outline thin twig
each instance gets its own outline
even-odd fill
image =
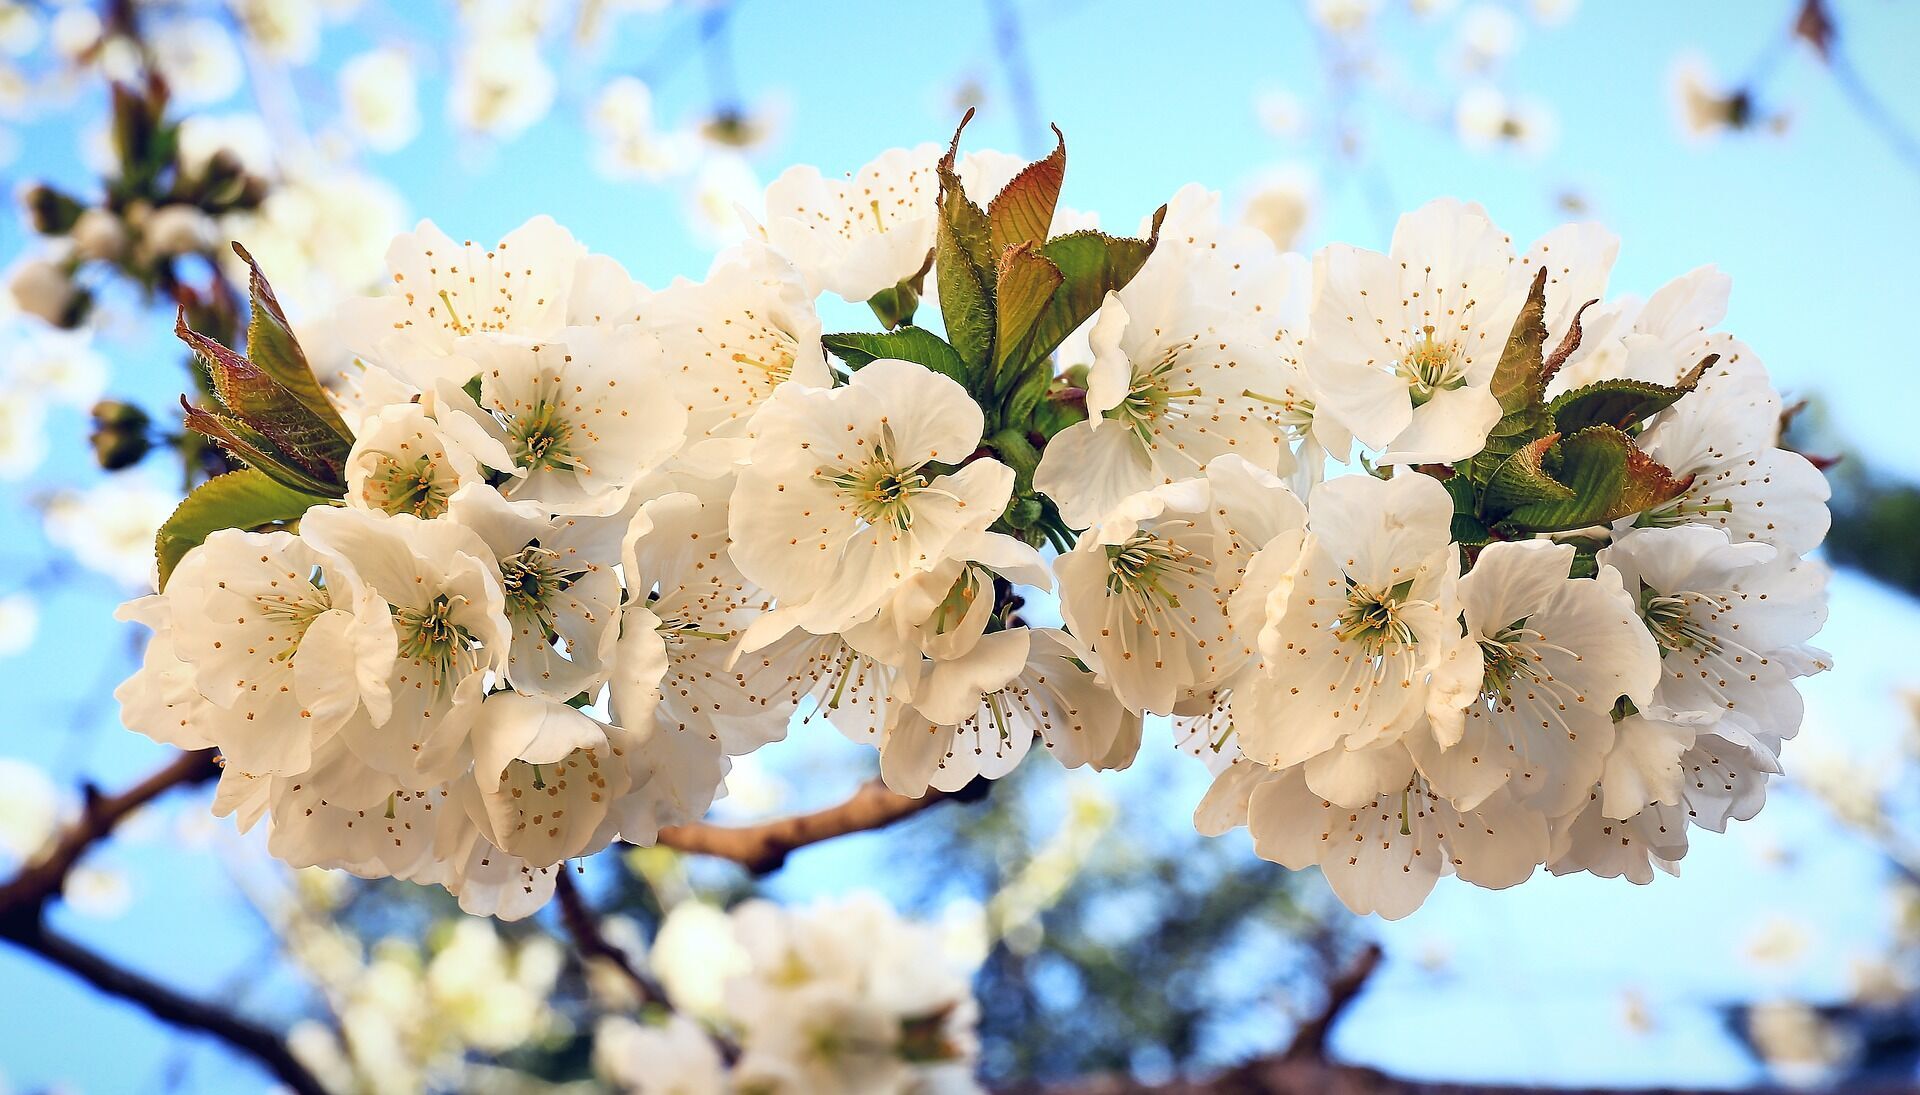
[[[326,1088],[294,1057],[279,1034],[214,1005],[184,995],[166,985],[125,968],[70,939],[51,931],[37,919],[0,923],[0,935],[81,979],[101,992],[135,1003],[154,1017],[175,1026],[204,1032],[255,1058],[282,1083],[299,1095],[326,1095]]]
[[[679,851],[730,859],[757,876],[779,869],[792,851],[836,837],[882,828],[922,811],[951,797],[965,797],[965,791],[952,793],[929,789],[923,797],[912,798],[889,791],[879,781],[870,781],[841,803],[821,810],[749,826],[724,826],[700,823],[662,828],[657,843]]]
[[[57,838],[50,850],[20,871],[14,878],[0,886],[0,926],[8,926],[17,921],[36,921],[47,902],[59,894],[69,873],[94,843],[108,835],[125,817],[171,789],[212,779],[219,774],[210,750],[182,754],[135,785],[113,795],[103,795],[90,785],[85,789],[82,815]]]
[[[1360,994],[1378,967],[1383,955],[1381,947],[1376,943],[1368,943],[1352,963],[1326,985],[1326,998],[1319,1012],[1301,1026],[1283,1055],[1284,1060],[1326,1060],[1328,1040],[1334,1027],[1344,1012]]]
[[[565,927],[574,940],[576,950],[586,959],[601,959],[609,962],[619,970],[633,986],[642,1004],[670,1005],[663,988],[643,971],[635,967],[626,953],[606,939],[600,929],[597,917],[573,882],[571,870],[563,866],[555,875],[555,892]]]

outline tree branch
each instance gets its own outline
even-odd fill
[[[573,939],[577,950],[583,958],[605,960],[614,965],[632,984],[642,1004],[669,1006],[665,992],[651,977],[634,966],[627,954],[607,940],[600,930],[597,918],[572,880],[571,870],[563,864],[555,877],[555,892],[565,927]]]
[[[211,1004],[188,997],[167,986],[129,970],[36,922],[5,925],[4,934],[10,941],[64,969],[104,993],[135,1003],[154,1017],[173,1025],[206,1033],[255,1058],[287,1087],[300,1095],[327,1095],[325,1086],[293,1056],[278,1033]]]
[[[202,782],[217,777],[219,769],[210,750],[182,754],[125,791],[105,796],[90,784],[84,789],[82,815],[58,837],[49,850],[0,887],[0,927],[10,927],[15,922],[37,921],[46,903],[59,894],[69,873],[95,842],[107,836],[129,814],[176,787]]]
[[[211,751],[183,753],[126,790],[108,796],[87,785],[80,817],[55,840],[49,850],[0,887],[0,937],[71,973],[103,993],[133,1002],[156,1018],[173,1025],[206,1033],[255,1058],[285,1085],[300,1095],[325,1095],[325,1087],[294,1058],[278,1033],[209,1003],[188,997],[165,985],[121,966],[48,928],[43,918],[47,904],[61,893],[68,875],[94,844],[108,836],[128,816],[173,788],[205,782],[220,772]]]
[[[950,798],[973,798],[972,784],[958,792],[944,792],[930,789],[921,798],[911,798],[890,791],[878,781],[870,781],[844,801],[821,810],[749,826],[721,826],[700,822],[661,829],[657,844],[680,851],[730,859],[757,876],[779,869],[792,851],[839,836],[883,828]]]
[[[1378,967],[1384,953],[1378,943],[1368,943],[1351,965],[1327,984],[1327,997],[1320,1011],[1300,1027],[1281,1058],[1291,1061],[1325,1061],[1327,1042],[1333,1028],[1349,1005],[1358,997]]]

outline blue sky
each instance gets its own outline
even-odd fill
[[[1837,426],[1883,466],[1920,475],[1911,312],[1920,235],[1920,173],[1877,138],[1804,49],[1783,57],[1765,87],[1767,103],[1791,114],[1787,133],[1689,144],[1675,126],[1667,76],[1676,53],[1698,49],[1722,75],[1745,72],[1781,33],[1795,4],[1728,0],[1681,5],[1584,3],[1563,26],[1528,26],[1501,85],[1545,99],[1558,115],[1558,139],[1544,154],[1472,153],[1413,114],[1446,108],[1457,82],[1438,61],[1450,32],[1397,15],[1384,21],[1379,56],[1404,105],[1365,99],[1366,173],[1352,178],[1324,159],[1322,141],[1278,139],[1262,129],[1253,104],[1263,91],[1290,90],[1321,120],[1329,104],[1308,25],[1293,4],[1019,3],[1039,111],[1065,129],[1070,147],[1066,202],[1124,230],[1190,180],[1237,195],[1264,170],[1301,161],[1318,172],[1322,202],[1304,240],[1383,246],[1391,227],[1378,204],[1404,209],[1441,194],[1477,200],[1523,242],[1565,219],[1557,198],[1573,191],[1624,240],[1613,289],[1645,293],[1694,266],[1715,262],[1735,279],[1728,327],[1754,346],[1788,393],[1821,398]],[[1680,878],[1645,889],[1587,879],[1543,880],[1497,895],[1447,883],[1415,917],[1377,928],[1395,958],[1340,1031],[1335,1046],[1350,1057],[1419,1076],[1571,1082],[1739,1083],[1755,1076],[1710,1016],[1713,1004],[1775,992],[1829,999],[1845,993],[1848,963],[1884,938],[1890,916],[1873,859],[1790,791],[1725,839],[1702,834]],[[504,144],[459,135],[443,123],[444,57],[422,87],[427,130],[405,151],[366,160],[411,206],[458,236],[493,237],[535,213],[550,213],[652,285],[705,270],[709,249],[685,230],[682,193],[596,176],[579,110],[601,78],[646,64],[667,120],[698,110],[706,99],[701,69],[674,17],[636,21],[568,65],[559,107],[541,127]],[[762,1],[739,5],[731,51],[745,98],[784,100],[783,133],[754,163],[764,180],[792,161],[851,169],[888,146],[945,139],[955,121],[950,89],[975,78],[991,96],[968,144],[1020,149],[1024,137],[1007,106],[985,4],[848,3],[824,9]],[[110,922],[57,914],[62,925],[132,965],[209,994],[239,992],[264,1016],[284,1020],[300,1003],[284,979],[254,977],[262,933],[207,849],[174,849],[172,831],[155,825],[99,853],[132,879],[133,905]],[[121,731],[101,688],[128,668],[131,637],[108,617],[120,593],[96,577],[42,583],[39,646],[0,665],[10,692],[0,751],[113,785],[153,765],[162,751]],[[0,1077],[22,1089],[65,1080],[84,1090],[144,1091],[177,1045],[173,1033],[3,948],[0,978],[14,1007],[0,1032]],[[1826,638],[1840,668],[1812,685],[1804,747],[1876,756],[1906,730],[1894,692],[1915,680],[1895,659],[1920,619],[1914,604],[1854,576],[1840,576]],[[1920,127],[1920,10],[1882,0],[1837,0],[1845,50],[1895,115]],[[92,481],[78,417],[56,417],[54,455],[33,483],[0,487],[5,593],[46,568],[32,499],[54,486]],[[440,4],[406,5],[330,35],[321,63],[293,77],[309,111],[331,95],[331,65],[371,44],[445,35]],[[117,389],[162,406],[182,379],[158,316],[110,342]],[[70,112],[27,127],[7,179],[81,180]],[[779,885],[795,894],[845,889],[871,872],[870,843],[801,856]],[[1769,917],[1808,924],[1808,952],[1789,968],[1757,968],[1743,948]],[[192,1090],[257,1091],[259,1077],[196,1051]],[[1198,780],[1167,756],[1113,781],[1115,795],[1139,780]],[[1638,1032],[1625,1021],[1629,993],[1644,1001],[1655,1027]],[[20,228],[0,224],[0,262],[23,246]]]

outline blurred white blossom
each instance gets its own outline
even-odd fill
[[[125,473],[106,478],[83,490],[62,492],[49,501],[44,518],[45,534],[52,543],[70,552],[81,565],[103,574],[128,587],[150,587],[152,580],[154,540],[157,531],[179,502],[178,494],[139,474]]]
[[[218,103],[232,95],[241,87],[245,73],[241,55],[231,35],[221,23],[211,17],[188,17],[169,20],[154,27],[148,37],[148,46],[176,101],[189,106]]]
[[[52,782],[41,768],[24,760],[0,756],[0,787],[7,789],[0,797],[0,860],[15,865],[27,861],[46,844],[60,820],[60,798]]]
[[[24,593],[0,594],[0,658],[11,657],[31,648],[38,631],[39,615],[37,603],[31,595]]]
[[[338,79],[345,123],[353,134],[368,147],[380,152],[392,152],[404,147],[418,135],[421,123],[416,82],[412,63],[405,52],[396,48],[380,48],[356,55],[343,65]]]

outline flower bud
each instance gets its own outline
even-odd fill
[[[212,218],[196,207],[183,204],[169,204],[157,209],[147,218],[142,227],[144,252],[151,257],[160,258],[205,251],[213,246],[217,233],[217,228]]]
[[[86,208],[74,198],[45,184],[37,184],[25,190],[22,200],[35,231],[40,234],[54,236],[66,234],[72,230]]]
[[[138,463],[153,447],[149,417],[140,407],[109,398],[96,403],[92,410],[93,429],[89,437],[98,463],[104,470],[117,471]]]
[[[75,283],[66,264],[45,258],[31,258],[18,263],[8,275],[8,290],[15,303],[22,311],[36,316],[55,326],[66,328],[76,327],[86,311],[87,297]]]
[[[81,212],[69,233],[78,256],[85,259],[112,262],[124,255],[128,240],[126,227],[117,215],[104,208],[91,208]]]

